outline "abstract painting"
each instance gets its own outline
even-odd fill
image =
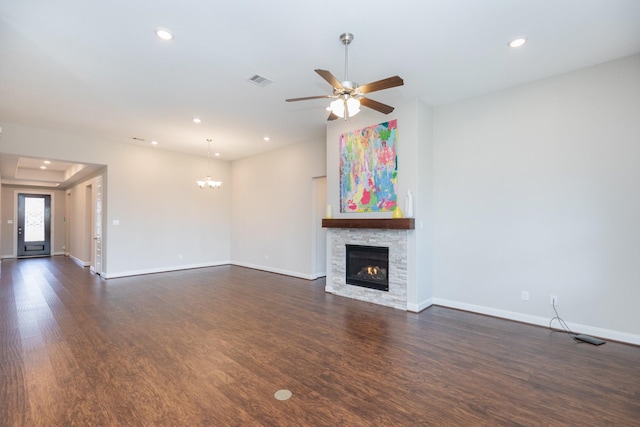
[[[382,212],[391,211],[396,207],[397,157],[396,151],[397,143],[397,119],[376,125],[342,134],[340,140],[340,212]]]

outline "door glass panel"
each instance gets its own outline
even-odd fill
[[[27,197],[25,200],[25,223],[24,242],[45,241],[45,202],[44,198],[33,198]]]

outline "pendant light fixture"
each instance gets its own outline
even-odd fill
[[[221,187],[222,183],[221,181],[212,180],[210,173],[203,179],[197,181],[198,186],[202,189],[209,188],[213,189],[217,189]],[[212,139],[207,139],[208,145],[208,149],[207,156],[209,165],[211,168],[211,162],[210,151]]]

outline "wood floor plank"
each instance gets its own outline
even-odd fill
[[[0,426],[40,425],[259,426],[524,425],[637,426],[640,415],[640,348],[613,342],[598,347],[576,343],[569,336],[538,327],[434,306],[417,315],[324,293],[324,280],[309,281],[239,267],[225,266],[104,280],[63,257],[2,261],[0,283]],[[294,394],[288,401],[275,400],[275,391],[288,388]]]

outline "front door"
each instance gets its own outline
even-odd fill
[[[17,252],[17,257],[42,256],[50,256],[50,231],[51,209],[51,195],[18,194],[18,230],[17,241],[18,245]]]

